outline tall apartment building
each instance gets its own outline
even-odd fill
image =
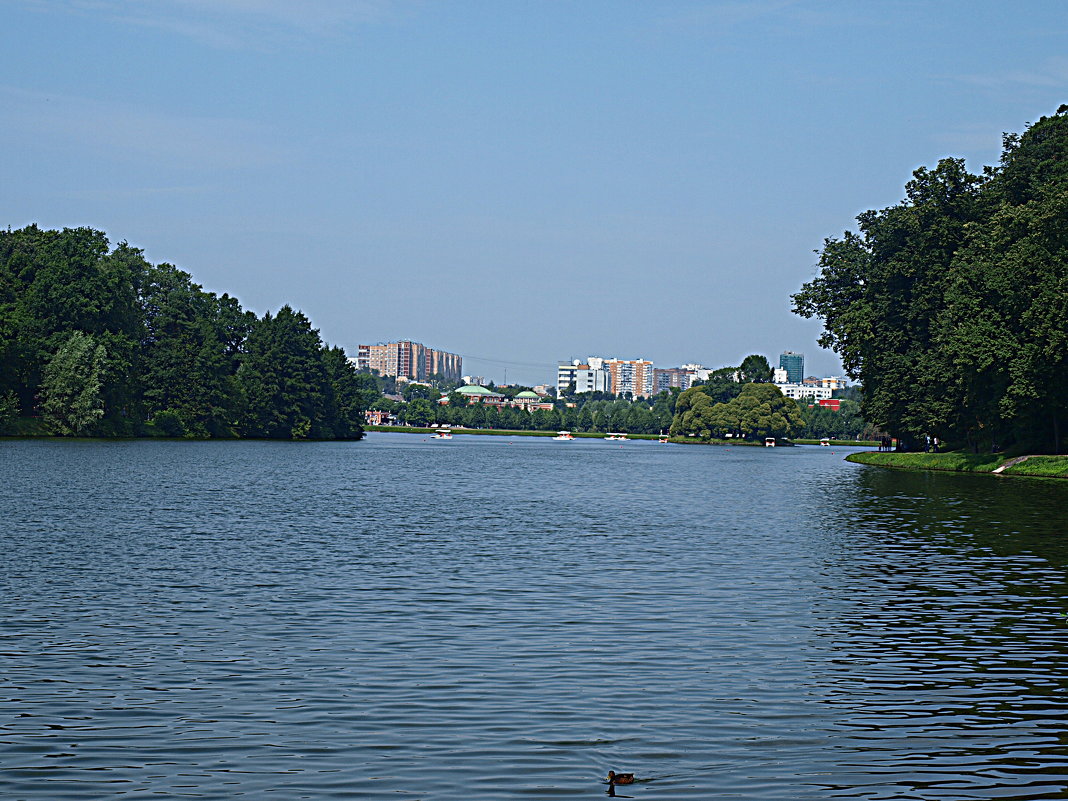
[[[584,364],[577,359],[570,362],[559,362],[557,370],[557,389],[558,395],[563,395],[567,390],[570,383],[574,382],[576,393],[592,392],[596,391],[605,392],[611,391],[611,378],[609,372],[603,365],[604,359],[590,358]]]
[[[645,360],[627,360],[607,359],[603,362],[608,369],[611,377],[611,391],[616,394],[629,392],[634,397],[648,397],[655,394],[654,383],[653,363]]]
[[[787,371],[788,383],[795,384],[802,384],[804,377],[804,354],[787,351],[780,354],[779,367]]]
[[[461,355],[433,349],[428,349],[428,371],[431,376],[439,374],[447,381],[457,381],[461,379],[462,369],[462,360]]]
[[[683,367],[678,368],[653,368],[653,380],[654,394],[677,387],[683,390],[688,389],[697,378],[697,371]]]
[[[403,377],[411,380],[424,381],[434,374],[440,374],[447,380],[460,381],[462,369],[462,359],[459,355],[426,347],[420,343],[405,340],[396,342],[367,345],[359,345],[357,351],[357,365],[359,369],[375,370],[385,376]]]

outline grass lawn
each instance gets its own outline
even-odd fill
[[[945,453],[917,453],[871,452],[855,453],[848,456],[847,461],[863,464],[901,469],[980,473],[991,473],[1010,459],[1003,454],[974,454],[957,451]],[[1030,456],[1026,460],[1007,467],[1000,475],[1047,477],[1068,477],[1068,456]]]
[[[1039,455],[1037,456],[1030,456],[1027,460],[1006,468],[1002,473],[1008,475],[1058,477],[1068,478],[1068,456]]]

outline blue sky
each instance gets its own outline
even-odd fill
[[[465,355],[465,372],[530,383],[551,380],[556,360],[592,355],[650,359],[663,367],[697,361],[713,367],[737,363],[748,353],[805,352],[809,374],[838,373],[837,357],[815,346],[820,324],[791,315],[788,296],[814,275],[815,248],[853,225],[858,212],[898,203],[913,169],[947,156],[965,157],[973,171],[998,161],[1002,131],[1018,131],[1068,100],[1068,6],[1061,2],[594,2],[406,2],[347,0],[7,0],[0,53],[0,225],[93,226],[188,271],[209,290],[232,293],[257,314],[288,303],[305,311],[327,340],[354,353],[357,343],[409,338]]]

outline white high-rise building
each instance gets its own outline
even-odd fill
[[[557,388],[558,396],[565,394],[569,385],[573,382],[575,386],[575,393],[594,392],[611,392],[611,377],[607,369],[603,365],[604,359],[590,358],[585,363],[577,359],[570,362],[562,362],[558,364],[557,379]]]

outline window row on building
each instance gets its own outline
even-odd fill
[[[416,381],[424,381],[432,376],[441,375],[445,380],[460,381],[462,373],[462,359],[460,355],[430,348],[411,340],[371,345],[358,345],[356,362],[357,368],[375,371],[384,376],[401,377]]]
[[[697,380],[706,380],[710,371],[696,364],[673,368],[655,368],[652,362],[644,360],[625,360],[594,357],[589,357],[584,361],[576,359],[569,362],[559,362],[557,370],[557,390],[559,395],[566,394],[573,383],[573,393],[580,393],[600,391],[616,394],[630,393],[634,397],[651,397],[674,386],[686,390]]]

